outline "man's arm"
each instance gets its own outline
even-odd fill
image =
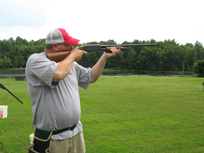
[[[107,59],[113,57],[117,54],[119,54],[121,50],[119,49],[114,48],[116,47],[111,47],[111,49],[109,49],[113,52],[112,53],[108,53],[104,52],[104,53],[95,65],[93,66],[92,71],[92,77],[90,83],[94,83],[100,76],[105,66]]]
[[[81,59],[83,54],[86,54],[87,52],[80,50],[79,51],[79,47],[75,47],[71,52],[69,56],[66,57],[63,61],[59,62],[58,66],[54,74],[53,78],[53,82],[58,82],[66,77],[70,71],[72,67],[74,61],[77,61]]]

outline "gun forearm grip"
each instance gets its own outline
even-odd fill
[[[119,46],[115,46],[115,48],[123,50],[127,48],[125,47]],[[106,52],[111,53],[110,48],[112,47],[106,47],[105,53]]]

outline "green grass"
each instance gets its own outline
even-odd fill
[[[80,88],[82,115],[81,119],[83,126],[87,153],[204,153],[204,134],[203,130],[204,124],[204,103],[203,78],[183,77],[162,77],[140,76],[114,76],[112,77],[100,77],[98,81],[90,86],[87,91]],[[25,103],[23,105],[15,99],[5,90],[0,90],[0,105],[8,105],[8,117],[4,119],[0,119],[0,149],[5,153],[20,153],[25,152],[29,143],[29,135],[33,132],[31,107],[31,103],[29,98],[25,81],[16,81],[13,79],[0,79],[0,82],[4,85],[20,99]]]

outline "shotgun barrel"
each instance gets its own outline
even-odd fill
[[[129,44],[113,45],[108,45],[92,44],[85,45],[78,47],[82,50],[84,50],[88,52],[93,51],[101,51],[110,52],[110,47],[116,47],[118,49],[125,50],[128,48],[126,47],[139,46],[155,46],[158,44],[154,43],[147,43],[145,44]]]
[[[2,84],[0,82],[0,88],[7,90],[12,96],[16,98],[19,102],[23,104],[23,102],[18,98],[10,91]]]

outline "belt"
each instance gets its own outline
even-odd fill
[[[68,127],[60,130],[53,131],[53,135],[55,135],[63,132],[69,130],[73,130],[76,126],[77,124],[73,125],[72,127]]]

